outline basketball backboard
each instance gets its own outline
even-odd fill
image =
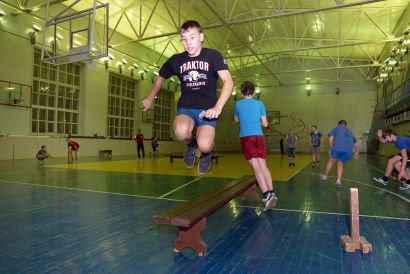
[[[31,86],[15,83],[0,80],[0,104],[3,105],[23,107],[31,108],[31,96],[32,88]]]
[[[102,3],[96,0],[93,1],[93,6],[81,11],[74,11],[73,7],[81,1],[76,0],[53,17],[49,15],[49,8],[50,0],[47,0],[46,17],[45,28],[43,34],[42,57],[42,61],[55,65],[59,65],[91,60],[108,56],[108,3]],[[97,17],[102,23],[96,23]]]

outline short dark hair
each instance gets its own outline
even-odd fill
[[[313,125],[311,126],[317,129],[317,126],[315,125]]]
[[[42,148],[40,149],[43,149],[47,146],[44,145],[40,147]]]
[[[338,123],[338,125],[345,126],[347,126],[347,124],[346,120],[340,120]]]
[[[181,33],[186,31],[191,28],[197,28],[201,34],[202,32],[202,28],[200,24],[197,21],[193,20],[188,20],[181,25],[180,30]]]
[[[395,129],[394,131],[392,128],[387,128],[387,129],[383,131],[382,137],[385,138],[386,136],[395,135],[396,135]]]
[[[242,95],[246,96],[251,95],[253,95],[255,90],[255,85],[250,81],[246,81],[242,83],[240,88]]]

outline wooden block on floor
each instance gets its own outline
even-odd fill
[[[341,241],[342,246],[345,250],[347,252],[355,252],[356,250],[356,246],[351,237],[347,235],[342,235],[340,239]]]
[[[372,244],[367,241],[362,235],[360,238],[360,248],[363,253],[367,253],[372,252]]]

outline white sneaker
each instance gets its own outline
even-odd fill
[[[383,178],[382,177],[376,178],[378,177],[373,177],[373,180],[384,185],[385,186],[387,186],[388,182],[383,180]]]
[[[341,180],[339,179],[337,179],[335,185],[336,188],[341,188],[342,186]]]
[[[326,182],[327,178],[327,176],[323,174],[321,174],[320,173],[319,178],[322,182]]]
[[[410,184],[405,183],[404,182],[402,187],[400,187],[400,190],[410,190]]]
[[[270,209],[275,207],[276,206],[277,198],[274,193],[273,193],[269,195],[266,200],[265,205],[264,211],[266,211]]]

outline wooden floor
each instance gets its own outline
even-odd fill
[[[250,167],[240,154],[224,154],[217,166],[213,166],[211,172],[203,176],[198,175],[196,169],[185,169],[180,158],[171,163],[164,157],[136,160],[134,156],[114,158],[106,161],[91,157],[83,157],[76,163],[68,165],[65,159],[51,159],[44,164],[32,160],[0,161],[0,273],[410,273],[410,193],[399,190],[399,184],[391,180],[387,187],[373,183],[372,176],[381,176],[387,159],[373,156],[363,156],[359,161],[352,161],[346,165],[342,189],[338,190],[334,187],[334,172],[327,183],[322,183],[317,179],[328,156],[323,155],[322,167],[313,169],[309,163],[311,155],[297,155],[295,168],[288,168],[287,157],[277,154],[269,155],[268,164],[273,176],[275,191],[279,197],[276,210],[263,213],[261,201],[244,201],[237,199],[207,219],[207,226],[202,236],[208,247],[208,256],[204,258],[197,257],[190,249],[175,255],[172,250],[172,242],[177,234],[177,228],[151,224],[151,219],[153,215],[222,185],[245,174],[251,174]],[[359,188],[360,220],[361,232],[373,245],[373,253],[365,255],[358,252],[350,254],[342,251],[339,241],[340,235],[349,234],[349,187]]]

